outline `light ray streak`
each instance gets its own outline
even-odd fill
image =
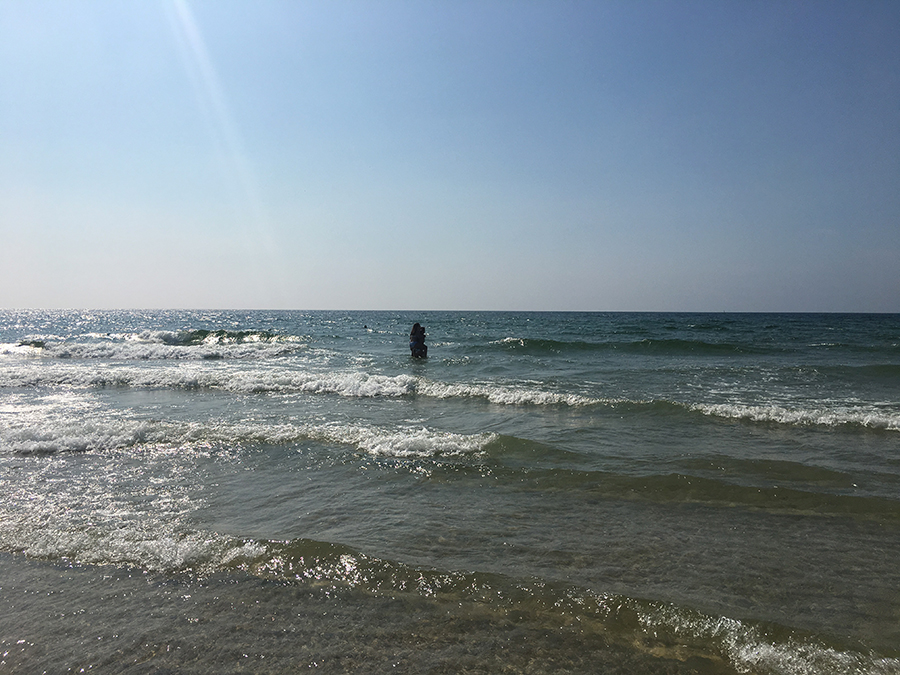
[[[230,112],[226,97],[205,42],[187,0],[168,0],[167,5],[169,16],[182,53],[182,59],[203,113],[207,119],[207,126],[219,151],[223,155],[222,163],[230,174],[244,200],[252,230],[252,243],[261,248],[267,260],[258,262],[258,274],[253,275],[261,285],[266,296],[284,296],[280,289],[284,287],[283,283],[265,283],[266,278],[273,282],[273,272],[280,271],[282,266],[272,234],[272,229],[261,198],[257,181],[244,152],[241,136]],[[284,279],[283,273],[277,276]]]

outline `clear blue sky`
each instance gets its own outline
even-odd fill
[[[1,0],[0,13],[0,307],[780,311],[900,311],[900,1],[497,1]]]

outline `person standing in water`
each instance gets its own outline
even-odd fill
[[[427,357],[427,345],[425,345],[425,328],[418,323],[415,323],[410,333],[410,340],[409,344],[411,352],[411,356],[419,358],[423,358]]]

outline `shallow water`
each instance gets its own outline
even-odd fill
[[[3,664],[13,672],[165,672],[290,672],[310,666],[325,672],[506,672],[900,673],[900,317],[893,315],[776,315],[250,312],[7,312],[0,314],[0,585]],[[416,320],[428,329],[429,359],[409,359],[406,333]]]

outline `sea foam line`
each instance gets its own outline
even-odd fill
[[[284,392],[331,393],[352,397],[401,396],[415,392],[417,378],[407,375],[390,376],[357,372],[314,372],[293,370],[273,365],[267,365],[251,368],[218,362],[210,364],[194,363],[183,363],[154,366],[103,363],[93,367],[63,361],[58,363],[21,362],[0,371],[0,387],[121,387],[187,389],[218,389],[240,393]]]
[[[417,393],[427,396],[444,399],[451,398],[483,398],[492,403],[504,405],[550,405],[587,406],[615,402],[610,400],[594,398],[576,394],[553,392],[535,388],[512,385],[457,384],[421,381],[416,386]]]
[[[539,387],[518,384],[448,383],[431,381],[407,374],[392,375],[372,374],[361,371],[330,371],[320,372],[302,371],[269,364],[252,368],[228,363],[180,363],[158,368],[138,365],[104,363],[102,367],[86,368],[81,364],[61,362],[53,364],[26,362],[0,372],[0,386],[13,387],[118,387],[196,389],[218,389],[240,393],[285,393],[334,394],[352,398],[423,396],[442,399],[477,398],[499,405],[564,405],[574,407],[620,403],[624,401],[591,397],[573,393],[548,391]]]
[[[775,675],[812,675],[816,673],[858,673],[862,675],[900,675],[900,659],[887,658],[847,651],[842,651],[797,637],[791,637],[782,643],[766,639],[757,628],[736,619],[710,616],[668,604],[625,599],[625,603],[634,609],[646,634],[653,638],[663,637],[667,641],[689,648],[692,642],[702,645],[716,643],[723,654],[740,673],[771,673]]]
[[[306,441],[353,446],[364,454],[404,458],[450,457],[476,454],[498,437],[494,433],[462,434],[411,426],[393,428],[335,423],[313,424],[215,423],[185,423],[93,417],[87,421],[83,416],[38,415],[32,414],[22,421],[0,428],[0,448],[5,453],[25,455],[94,451],[99,452],[133,449],[143,451],[167,450],[171,449],[208,451],[212,447],[228,447],[252,445],[286,445]]]
[[[900,413],[890,413],[841,407],[830,409],[823,408],[793,409],[778,405],[763,406],[759,405],[724,404],[696,404],[688,407],[709,416],[758,422],[766,422],[797,426],[824,426],[828,427],[853,426],[894,431],[900,431]]]
[[[291,354],[306,348],[306,344],[296,339],[267,340],[250,338],[238,340],[216,339],[204,339],[192,344],[182,344],[148,336],[125,336],[123,341],[113,341],[100,338],[93,342],[75,342],[32,339],[13,344],[9,343],[0,344],[0,356],[9,358],[16,357],[46,360],[65,359],[78,359],[124,361],[202,361],[214,359],[240,360],[245,359],[265,359]]]

